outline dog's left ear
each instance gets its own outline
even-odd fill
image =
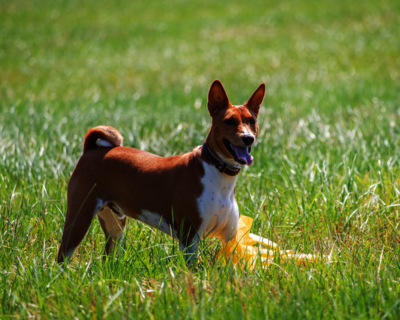
[[[258,117],[259,111],[265,95],[265,90],[266,88],[265,83],[262,83],[255,91],[252,95],[244,105],[250,110]]]

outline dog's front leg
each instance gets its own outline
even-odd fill
[[[185,244],[185,242],[181,240],[179,242],[181,251],[183,252],[186,265],[188,266],[192,266],[193,264],[194,258],[195,260],[198,244],[198,240],[199,238],[197,234],[196,234],[188,244]]]

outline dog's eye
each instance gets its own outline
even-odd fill
[[[255,120],[254,119],[250,119],[250,124],[255,124]]]
[[[235,123],[236,122],[232,119],[229,119],[225,120],[225,123],[229,125],[234,125]]]

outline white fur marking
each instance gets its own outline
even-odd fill
[[[103,139],[98,138],[96,142],[97,146],[102,147],[113,147],[115,146],[108,141]]]
[[[232,235],[236,232],[239,214],[237,205],[234,194],[237,176],[230,176],[220,173],[214,166],[202,161],[205,170],[205,174],[201,180],[204,188],[202,195],[197,199],[200,215],[203,220],[199,231],[201,237],[209,235],[219,237],[224,242],[228,241]]]
[[[137,216],[137,219],[148,225],[161,231],[166,234],[171,236],[175,238],[177,237],[176,230],[173,230],[172,226],[168,224],[166,220],[157,213],[151,212],[147,210],[142,210],[140,215]]]
[[[246,136],[250,136],[254,139],[253,143],[249,146],[253,146],[255,143],[255,137],[253,133],[246,127],[245,127],[243,131],[243,135]]]

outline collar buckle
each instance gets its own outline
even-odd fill
[[[227,164],[226,163],[222,163],[218,166],[218,170],[222,173],[224,173],[226,168],[227,168]]]

